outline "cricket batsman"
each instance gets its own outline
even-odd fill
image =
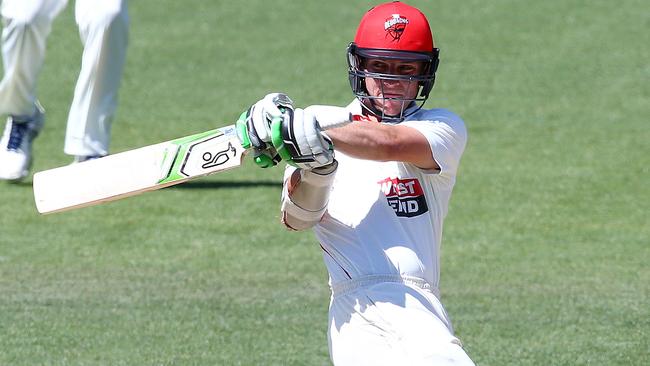
[[[288,96],[278,93],[270,94],[252,106],[237,122],[245,131],[244,144],[255,147],[255,161],[261,166],[271,166],[282,158],[288,162],[282,193],[282,221],[289,229],[302,230],[313,228],[321,247],[332,293],[329,311],[329,345],[331,361],[336,365],[473,365],[454,332],[449,318],[441,302],[439,289],[440,251],[443,225],[467,136],[463,119],[445,108],[422,109],[433,87],[439,59],[427,18],[417,9],[398,1],[377,5],[362,17],[353,42],[347,47],[349,81],[356,99],[347,107],[357,118],[349,125],[322,132],[316,116],[323,112],[321,105],[295,109]]]
[[[32,143],[44,125],[44,112],[37,99],[36,92],[37,79],[44,62],[46,43],[54,19],[67,4],[68,0],[1,0],[0,9],[3,21],[2,40],[2,55],[5,73],[0,85],[0,115],[8,116],[3,135],[0,139],[0,180],[18,181],[27,176],[32,162]],[[75,0],[75,16],[83,46],[81,67],[68,117],[64,151],[78,162],[103,156],[108,154],[112,121],[117,105],[117,95],[126,55],[129,20],[127,10],[127,0]]]

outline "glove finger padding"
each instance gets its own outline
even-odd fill
[[[260,138],[252,118],[252,114],[255,108],[252,105],[248,110],[242,113],[236,123],[237,134],[243,147],[246,149],[252,148],[260,150],[264,150],[270,146]]]
[[[253,159],[256,164],[260,167],[265,168],[271,167],[277,165],[281,161],[281,157],[273,147],[270,147],[265,149],[253,149]]]
[[[283,159],[292,165],[300,168],[310,170],[332,164],[334,157],[333,145],[330,138],[322,132],[317,119],[312,110],[309,107],[303,110],[299,108],[294,111],[289,111],[279,118],[274,119],[272,125],[272,141],[274,146]]]
[[[254,104],[251,108],[250,115],[251,124],[260,140],[266,142],[271,142],[271,124],[273,119],[279,117],[283,114],[283,110],[293,109],[293,102],[286,94],[280,93],[271,93],[266,95],[263,99]]]

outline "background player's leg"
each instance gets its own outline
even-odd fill
[[[112,120],[117,106],[117,96],[125,61],[129,23],[126,0],[108,0],[100,2],[88,0],[77,0],[75,14],[84,48],[80,74],[75,88],[74,97],[69,113],[64,150],[66,154],[82,157],[107,155],[109,149]]]
[[[43,114],[41,109],[37,108],[36,85],[44,61],[47,38],[51,30],[52,19],[66,6],[67,0],[3,0],[1,7],[3,24],[2,37],[2,53],[4,69],[4,75],[0,85],[0,114],[9,116],[0,143],[0,179],[17,180],[27,176],[31,163],[31,142],[37,136],[43,125]]]

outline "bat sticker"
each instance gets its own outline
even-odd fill
[[[233,159],[236,156],[237,152],[234,146],[230,142],[226,149],[218,152],[213,156],[211,152],[208,151],[204,153],[202,157],[204,162],[205,162],[202,166],[203,170],[221,165],[225,163],[230,159],[229,152],[232,152]]]

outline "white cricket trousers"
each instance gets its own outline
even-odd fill
[[[70,155],[104,155],[108,153],[112,121],[117,105],[117,96],[126,54],[129,22],[127,8],[127,0],[75,0],[75,17],[84,49],[82,57],[81,67],[68,117],[64,151]],[[2,0],[0,11],[3,19],[2,50],[5,75],[0,83],[0,115],[31,116],[35,111],[37,77],[42,68],[45,56],[46,40],[51,30],[52,21],[67,4],[67,0]]]
[[[413,278],[378,278],[378,276],[368,276],[332,286],[332,294],[328,334],[331,359],[335,366],[403,366],[418,366],[422,365],[437,366],[457,365],[470,366],[474,365],[455,336],[448,318],[442,305],[436,296],[437,291],[426,284],[424,280]]]

